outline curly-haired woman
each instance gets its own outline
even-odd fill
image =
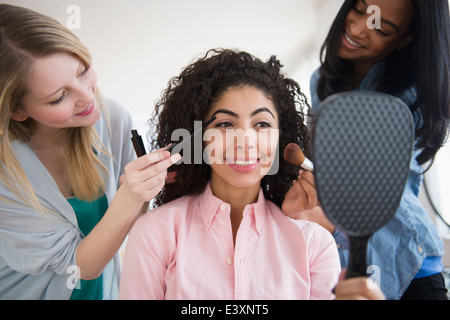
[[[304,121],[303,111],[307,104],[298,84],[280,73],[281,65],[274,56],[265,63],[247,53],[228,50],[211,50],[204,57],[191,64],[177,77],[173,78],[156,107],[153,123],[158,134],[152,141],[155,148],[168,145],[175,130],[183,128],[193,131],[195,121],[216,118],[206,129],[202,151],[204,162],[191,164],[186,161],[171,168],[176,171],[176,183],[166,185],[154,202],[157,208],[137,221],[130,234],[125,254],[119,297],[125,299],[326,299],[334,297],[332,290],[338,280],[340,268],[336,246],[331,234],[317,224],[305,221],[295,221],[285,216],[281,209],[284,197],[292,182],[298,179],[298,168],[283,160],[281,152],[288,143],[295,142],[309,155],[309,137]],[[378,290],[369,290],[366,278],[342,280],[334,290],[339,297],[347,297],[353,294],[369,298],[384,297]],[[302,173],[299,184],[313,187],[313,179],[311,173]]]

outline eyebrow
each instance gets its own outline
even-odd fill
[[[381,18],[381,21],[391,26],[395,29],[396,32],[399,32],[399,27],[392,22],[388,20]],[[367,7],[368,7],[368,5],[366,1],[367,0],[361,0],[362,3]]]
[[[47,100],[51,98],[55,95],[62,90],[64,90],[64,87],[62,87],[58,89],[49,95],[41,99],[43,100]],[[76,72],[78,75],[80,68],[84,65],[82,61],[80,59],[80,62],[77,68]]]
[[[50,99],[59,92],[65,88],[61,88],[57,90],[51,94],[41,99],[42,100],[48,100]]]
[[[398,31],[399,33],[399,28],[393,23],[387,20],[381,18],[381,21],[393,27],[397,33]]]
[[[227,114],[236,118],[239,118],[239,115],[236,113],[227,109],[220,109],[213,113],[212,117],[214,117],[216,114],[221,113]],[[263,108],[259,108],[251,113],[250,116],[253,117],[259,113],[263,112],[267,112],[271,114],[274,119],[275,117],[271,111],[266,107],[261,107]]]

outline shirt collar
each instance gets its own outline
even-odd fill
[[[210,185],[210,183],[208,183],[204,191],[199,197],[199,201],[200,211],[206,232],[208,232],[211,226],[214,222],[214,219],[217,214],[224,211],[228,214],[230,213],[230,205],[213,195]],[[265,198],[262,189],[260,189],[257,202],[252,204],[248,204],[245,208],[243,213],[244,215],[249,214],[253,216],[255,221],[254,225],[258,234],[261,235],[262,229],[266,218],[267,210]]]

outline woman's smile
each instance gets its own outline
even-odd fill
[[[365,47],[352,39],[350,35],[346,32],[345,31],[342,40],[343,44],[348,48],[351,50],[356,50],[365,48]]]
[[[259,160],[260,159],[246,160],[231,160],[227,159],[227,164],[235,171],[244,173],[247,172],[251,172],[258,168]]]
[[[91,103],[81,112],[75,115],[76,116],[87,116],[91,114],[95,107],[95,103],[93,102]]]

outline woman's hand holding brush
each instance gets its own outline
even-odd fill
[[[335,227],[328,219],[320,206],[315,185],[313,172],[314,167],[311,161],[305,157],[299,146],[293,143],[289,143],[284,150],[284,156],[285,160],[303,168],[299,171],[298,180],[294,181],[291,187],[286,194],[282,207],[283,213],[293,219],[302,220],[306,220],[318,223],[332,233],[335,231]]]

